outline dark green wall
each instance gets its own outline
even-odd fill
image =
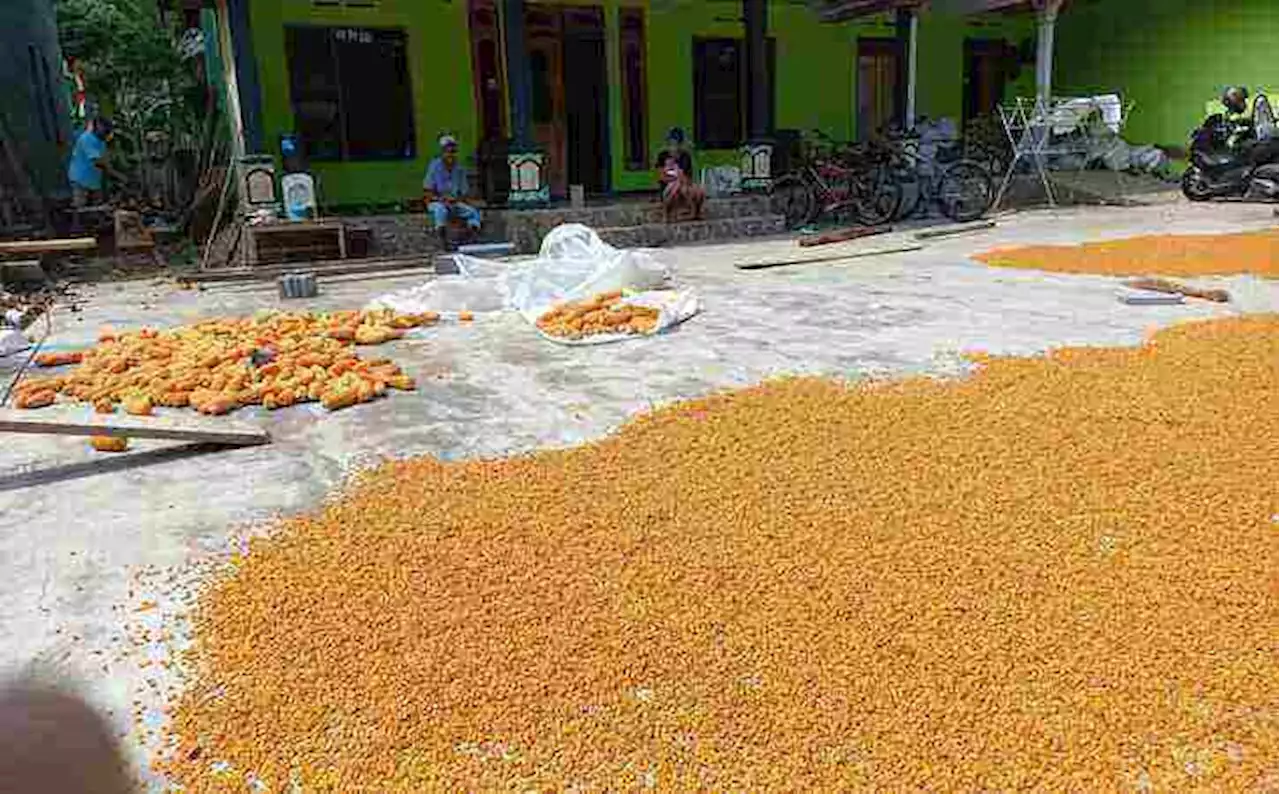
[[[1206,101],[1214,99],[1228,84],[1243,84],[1253,91],[1260,86],[1275,90],[1278,82],[1278,0],[1083,0],[1070,4],[1061,17],[1056,31],[1055,94],[1064,95],[1116,91],[1137,102],[1124,136],[1131,141],[1184,146],[1189,132],[1203,118]]]
[[[36,191],[44,197],[69,193],[65,172],[66,160],[73,142],[68,110],[68,101],[62,76],[61,54],[52,0],[0,0],[0,131],[17,151],[20,160],[27,169]],[[45,95],[39,93],[32,77],[31,57],[34,52],[38,64],[47,65],[53,110],[51,118]]]

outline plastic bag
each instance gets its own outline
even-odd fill
[[[27,338],[19,331],[15,329],[8,329],[0,328],[0,356],[7,356],[14,353],[28,349],[31,345]]]
[[[552,229],[544,238],[538,258],[509,269],[504,278],[508,304],[532,322],[556,304],[614,290],[646,291],[667,286],[672,273],[666,261],[656,252],[644,249],[619,250],[602,241],[593,229],[580,224],[563,224]]]
[[[388,308],[400,314],[418,314],[430,311],[443,314],[464,311],[479,313],[500,311],[505,308],[506,301],[501,279],[496,277],[474,278],[459,274],[438,277],[419,286],[380,296],[369,303],[368,309]]]
[[[581,224],[565,224],[552,229],[544,239],[539,255],[533,260],[502,262],[455,255],[459,274],[439,277],[419,286],[378,297],[368,305],[372,308],[389,308],[400,313],[438,312],[443,314],[457,311],[488,312],[512,308],[536,327],[536,320],[555,305],[615,290],[623,291],[628,303],[657,309],[660,315],[652,333],[658,333],[687,319],[701,310],[697,295],[691,290],[667,290],[672,274],[667,259],[658,252],[642,249],[619,250],[602,241],[595,231]],[[636,334],[604,334],[572,340],[548,336],[539,331],[544,337],[563,344],[596,344],[635,338]]]

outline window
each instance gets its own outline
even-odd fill
[[[620,13],[620,39],[623,92],[625,154],[627,167],[632,170],[640,170],[648,168],[647,94],[644,15],[643,8],[621,8]]]
[[[286,28],[286,51],[289,62],[291,93],[296,129],[305,142],[310,160],[352,160],[411,159],[416,155],[411,87],[408,79],[406,35],[403,30],[367,28],[343,28],[292,26]]]
[[[745,49],[740,39],[694,39],[694,68],[695,140],[701,148],[734,148],[743,143],[747,126],[746,115],[749,91]],[[766,111],[766,129],[773,130],[775,91],[775,40],[769,37],[766,41],[766,60],[768,107]]]

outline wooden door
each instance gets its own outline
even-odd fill
[[[494,0],[470,0],[470,18],[469,22],[472,48],[473,89],[480,126],[480,142],[496,142],[507,138],[506,88],[497,11]]]
[[[567,7],[563,9],[563,42],[566,115],[566,163],[567,179],[570,184],[582,184],[588,194],[601,194],[609,189],[610,153],[608,130],[608,85],[605,48],[604,12],[600,6]]]
[[[507,142],[508,132],[506,83],[499,24],[495,0],[469,0],[469,28],[470,32],[474,99],[479,126],[478,139],[475,143],[475,177],[473,184],[487,202],[503,202],[509,191],[509,170],[507,160]]]
[[[856,91],[858,134],[859,140],[866,140],[879,132],[890,123],[901,123],[903,110],[900,100],[900,87],[903,70],[903,55],[901,41],[894,39],[860,38],[858,42]]]
[[[1007,44],[1002,40],[966,39],[964,43],[964,56],[965,62],[963,119],[964,123],[976,117],[995,112],[1003,97],[1006,79],[1005,68]]]
[[[566,143],[567,138],[563,68],[563,37],[560,8],[553,6],[525,4],[526,39],[531,86],[530,109],[531,133],[536,143],[546,154],[546,175],[552,196],[562,198],[567,194]]]

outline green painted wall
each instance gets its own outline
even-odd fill
[[[315,7],[310,0],[260,0],[252,4],[251,28],[262,96],[263,142],[276,149],[279,134],[293,131],[294,122],[289,97],[289,77],[285,51],[285,25],[298,24],[405,28],[409,43],[409,69],[415,112],[416,159],[372,162],[321,162],[311,165],[324,203],[328,205],[403,200],[420,196],[422,175],[435,149],[435,140],[442,131],[449,130],[462,140],[475,142],[476,117],[472,96],[470,42],[462,32],[466,30],[466,3],[417,0],[380,0],[376,8]]]
[[[1252,92],[1259,87],[1275,88],[1280,81],[1277,0],[1112,0],[1108,2],[1079,2],[1069,6],[1060,18],[1056,35],[1055,94],[1075,94],[1117,91],[1136,102],[1124,137],[1132,141],[1184,147],[1189,131],[1202,120],[1206,101],[1214,98],[1229,84],[1244,84]]]
[[[959,125],[963,112],[965,83],[964,43],[967,38],[979,40],[1004,40],[1013,46],[1034,34],[1034,23],[1030,15],[987,15],[961,16],[925,11],[920,17],[918,36],[917,114],[933,118],[952,117]],[[1005,97],[1008,102],[1018,96],[1033,96],[1035,91],[1034,64],[1024,64],[1015,79],[1005,84]]]
[[[436,136],[445,129],[459,136],[465,151],[475,146],[476,127],[466,0],[380,0],[376,8],[315,7],[310,0],[258,0],[252,4],[253,43],[262,93],[263,140],[273,147],[281,133],[293,130],[283,27],[298,24],[400,27],[408,32],[418,157],[413,161],[313,163],[324,204],[348,204],[405,200],[419,195],[422,172],[434,152]],[[612,178],[614,191],[653,189],[653,172],[625,170],[618,34],[619,6],[647,6],[648,136],[655,155],[670,127],[679,125],[692,135],[694,114],[692,46],[694,37],[741,37],[738,4],[700,0],[668,0],[652,5],[632,0],[571,0],[576,3],[602,6],[605,12]],[[819,129],[838,139],[851,139],[856,133],[855,61],[858,37],[893,37],[892,19],[885,14],[845,24],[823,24],[808,6],[776,0],[770,4],[769,34],[776,39],[776,125],[783,129]],[[1029,17],[1005,16],[976,20],[926,12],[920,21],[918,114],[960,117],[963,85],[963,42],[966,37],[1019,39],[1031,34]],[[736,151],[696,152],[697,166],[737,163]],[[1021,84],[1035,81],[1029,66],[1011,93],[1032,91]]]

